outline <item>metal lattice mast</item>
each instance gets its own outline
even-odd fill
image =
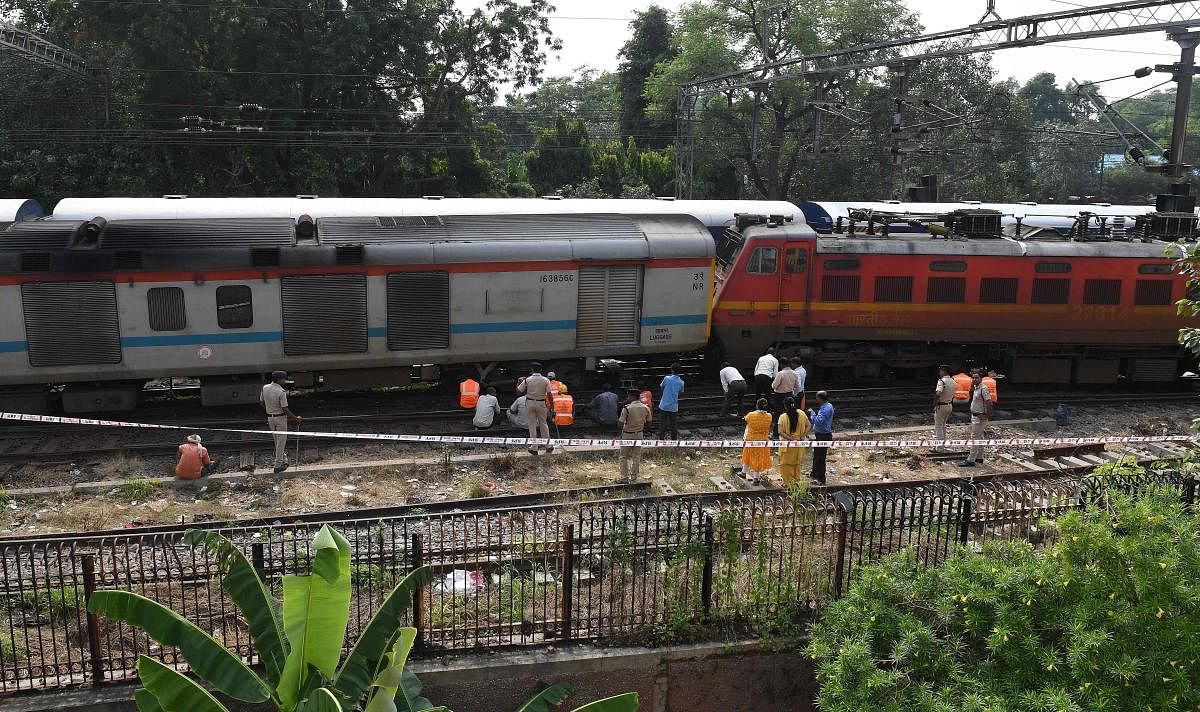
[[[960,56],[1061,42],[1168,30],[1175,31],[1200,23],[1200,1],[1138,0],[978,23],[968,27],[909,38],[864,45],[767,63],[681,85],[679,95],[681,112],[701,97],[712,93],[744,89],[781,80],[802,80],[816,75],[894,65],[900,62]],[[677,153],[677,196],[691,196],[691,157],[684,172],[683,150]],[[691,137],[684,134],[694,130],[695,116],[678,123],[677,146],[691,145]]]
[[[103,73],[101,69],[82,57],[27,31],[8,24],[0,23],[0,50],[10,53],[34,63],[52,68],[64,73],[89,82],[103,83]]]

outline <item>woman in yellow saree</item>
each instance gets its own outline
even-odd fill
[[[805,440],[811,428],[810,420],[804,412],[797,409],[794,398],[787,398],[784,403],[784,410],[778,418],[778,430],[781,443],[779,450],[779,459],[780,473],[785,485],[789,487],[799,481],[801,468],[809,448],[803,447],[789,446],[788,443]]]
[[[765,441],[769,440],[772,416],[768,409],[768,401],[764,398],[760,398],[756,404],[756,410],[749,413],[744,417],[746,424],[745,434],[743,439],[747,441]],[[757,483],[760,475],[771,469],[772,465],[772,459],[769,447],[748,447],[743,447],[742,460],[746,476],[750,482]]]

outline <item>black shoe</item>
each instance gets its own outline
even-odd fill
[[[280,465],[276,465],[274,468],[274,473],[278,474],[288,469],[289,465],[287,464]]]
[[[529,449],[528,451],[531,455],[535,456],[539,456],[540,455],[540,451],[536,449]]]
[[[958,463],[958,467],[972,467],[976,466],[976,462],[971,460],[966,460]]]
[[[980,465],[984,464],[984,459],[980,458],[975,460],[975,463]]]

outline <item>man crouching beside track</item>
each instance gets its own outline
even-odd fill
[[[273,434],[275,448],[274,459],[274,473],[284,472],[289,466],[286,451],[288,422],[299,424],[302,419],[289,410],[286,391],[283,385],[288,374],[280,369],[271,373],[272,382],[265,385],[262,390],[261,403],[266,413],[269,427]]]

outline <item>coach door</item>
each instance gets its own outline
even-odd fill
[[[808,291],[812,242],[789,242],[783,244],[783,255],[779,294],[780,308],[779,317],[784,333],[784,338],[796,338],[802,336],[799,330],[808,325]]]

